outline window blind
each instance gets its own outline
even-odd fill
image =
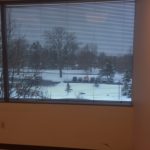
[[[69,3],[70,2],[56,3],[24,4],[8,5],[6,6],[7,18],[7,41],[9,72],[9,90],[10,98],[15,99],[27,99],[59,101],[67,100],[96,101],[131,101],[132,93],[132,67],[133,45],[134,18],[135,10],[135,2],[130,0],[120,0],[116,1],[95,1],[81,2],[81,1]]]

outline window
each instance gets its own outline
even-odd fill
[[[4,6],[6,9],[6,22],[7,26],[6,30],[7,34],[7,51],[8,69],[8,82],[9,86],[8,93],[10,101],[20,101],[24,100],[29,101],[33,100],[53,102],[90,102],[94,103],[106,101],[107,102],[111,101],[118,102],[130,102],[132,94],[132,68],[133,46],[134,14],[134,10],[135,4],[134,0],[121,0],[117,1],[108,1],[60,3],[43,4],[9,4]]]

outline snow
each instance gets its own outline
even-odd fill
[[[58,81],[62,82],[60,81],[70,81],[74,78],[72,77],[83,78],[86,76],[88,76],[89,80],[92,77],[96,77],[94,78],[98,77],[99,70],[98,72],[98,70],[94,70],[94,73],[93,71],[89,73],[88,73],[83,70],[63,70],[63,76],[61,79],[59,76],[59,70],[46,70],[48,71],[43,70],[42,72],[41,70],[41,75],[44,80],[49,80],[58,82],[56,81]],[[122,80],[123,74],[116,73],[114,76],[114,82],[121,82]]]
[[[42,80],[52,81],[53,82],[57,82],[56,84],[44,86],[42,85],[39,86],[39,91],[42,92],[44,98],[49,99],[57,99],[61,100],[66,99],[72,99],[93,100],[98,101],[102,100],[109,101],[131,101],[131,98],[125,97],[127,96],[122,96],[122,91],[121,93],[122,85],[117,83],[122,83],[122,80],[123,74],[116,73],[114,76],[114,83],[112,84],[105,84],[99,83],[98,86],[95,86],[94,83],[72,83],[72,81],[73,77],[82,78],[82,79],[87,76],[88,76],[89,80],[92,77],[98,77],[98,74],[99,70],[97,69],[94,70],[91,71],[93,72],[86,72],[83,70],[63,70],[63,76],[61,79],[59,76],[59,70],[40,70],[40,72],[39,76],[43,77],[42,78]],[[69,92],[66,91],[67,85],[68,81],[69,82],[70,88]],[[29,76],[33,74],[32,70],[29,72],[24,73]],[[13,95],[14,97],[14,92]]]
[[[100,101],[98,100],[119,101],[130,101],[130,98],[124,97],[126,96],[121,96],[121,85],[102,84],[101,84],[97,87],[93,86],[95,85],[91,83],[70,83],[70,85],[71,91],[69,92],[66,91],[66,88],[67,84],[62,82],[58,84],[58,85],[50,87],[41,87],[41,89],[43,92],[44,93],[45,91],[45,96],[52,99],[82,99],[95,100]]]

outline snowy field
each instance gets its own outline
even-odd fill
[[[85,72],[84,70],[64,70],[62,71],[63,75],[63,76],[61,79],[59,76],[59,70],[40,70],[40,71],[39,75],[43,78],[41,79],[53,81],[55,82],[58,82],[71,81],[74,76],[78,77],[77,78],[81,77],[84,78],[86,76],[90,77],[88,78],[94,77],[98,77],[99,69],[92,69],[92,71]],[[114,82],[122,82],[122,80],[123,74],[119,74],[117,72],[114,76]],[[28,75],[32,74],[32,70],[27,70],[28,74]]]
[[[103,84],[99,84],[99,86],[97,87],[93,86],[95,85],[91,83],[70,83],[70,88],[72,89],[68,92],[66,91],[67,83],[62,83],[64,82],[57,84],[56,86],[48,87],[41,87],[41,91],[43,92],[44,96],[45,96],[52,99],[78,99],[95,100],[99,101],[97,100],[120,101],[130,101],[131,99],[124,96],[121,96],[121,90],[122,86],[120,85]]]
[[[122,90],[121,90],[123,85],[117,83],[122,83],[123,74],[120,74],[116,73],[113,78],[114,82],[112,84],[100,83],[96,86],[95,85],[95,84],[90,82],[86,83],[80,82],[76,83],[72,82],[73,78],[73,77],[85,79],[83,78],[88,77],[89,81],[92,77],[97,78],[99,71],[100,70],[96,69],[90,72],[86,72],[83,70],[63,70],[63,76],[61,79],[59,76],[59,71],[57,70],[40,70],[39,76],[43,79],[42,80],[55,82],[56,84],[44,86],[43,85],[39,85],[38,91],[42,92],[43,97],[47,99],[54,99],[58,100],[63,99],[72,99],[93,100],[100,101],[98,100],[113,101],[131,101],[131,98],[125,97],[127,96],[122,96]],[[29,76],[33,74],[32,70],[28,70],[25,74]],[[69,83],[69,90],[67,90],[67,83]],[[14,92],[13,95],[14,97]]]

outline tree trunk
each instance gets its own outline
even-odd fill
[[[60,66],[59,71],[60,78],[62,78],[62,66],[61,68]]]

